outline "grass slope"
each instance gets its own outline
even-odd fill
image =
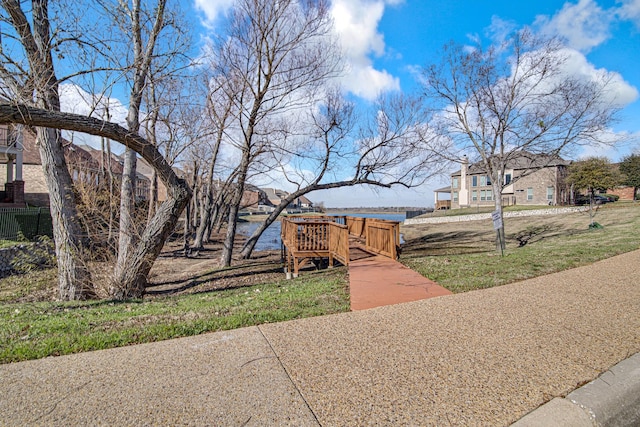
[[[15,303],[0,305],[0,363],[4,363],[162,340],[248,326],[348,311],[349,299],[345,267],[316,273],[308,273],[292,281],[282,281],[232,289],[124,302],[103,301]]]
[[[505,230],[507,237],[507,250],[504,257],[497,253],[495,247],[495,234],[491,220],[448,224],[407,226],[403,228],[407,242],[403,253],[402,262],[453,292],[460,292],[491,287],[572,268],[640,248],[640,206],[629,204],[615,204],[601,207],[596,216],[596,220],[603,225],[603,229],[588,229],[589,218],[586,212],[552,216],[526,217],[505,219]],[[525,246],[519,248],[516,236],[528,230],[537,232]]]

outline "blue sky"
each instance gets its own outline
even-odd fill
[[[620,92],[624,95],[625,103],[620,122],[610,131],[637,137],[635,142],[612,148],[592,148],[581,155],[605,155],[615,162],[633,150],[640,150],[640,102],[637,97],[640,86],[640,0],[540,0],[534,1],[494,0],[488,1],[466,0],[332,0],[332,12],[337,32],[352,72],[343,78],[342,84],[354,96],[365,102],[372,100],[379,92],[396,91],[410,92],[416,89],[416,70],[420,67],[438,61],[438,54],[443,45],[451,40],[460,43],[468,43],[479,37],[486,41],[501,32],[528,27],[539,33],[563,36],[567,41],[567,47],[575,50],[584,61],[584,68],[589,72],[603,70],[619,74]],[[448,182],[434,181],[420,188],[408,190],[341,189],[311,193],[308,198],[331,207],[385,206],[433,206],[433,189],[441,187]],[[201,40],[215,30],[221,17],[235,0],[181,0],[187,16],[191,18]]]
[[[640,102],[636,94],[640,86],[640,1],[588,0],[573,1],[539,0],[534,2],[495,0],[483,2],[467,0],[429,1],[357,1],[335,0],[354,5],[385,6],[374,30],[378,37],[367,54],[373,68],[388,77],[386,88],[412,91],[416,88],[415,69],[428,63],[438,61],[438,54],[443,45],[451,40],[461,43],[469,43],[476,37],[486,39],[503,30],[530,27],[536,32],[561,36],[567,40],[567,45],[584,55],[586,62],[596,69],[619,73],[625,83],[629,101],[620,114],[621,121],[615,125],[613,131],[635,136],[635,142],[612,148],[604,147],[588,149],[582,155],[606,155],[615,162],[631,151],[640,149]],[[356,191],[340,190],[310,195],[312,199],[319,197],[328,206],[408,205],[413,206],[433,206],[433,190],[448,183],[432,182],[420,188],[411,190],[386,190],[375,193],[365,189]]]

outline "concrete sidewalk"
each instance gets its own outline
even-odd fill
[[[460,425],[507,426],[550,400],[566,395],[640,350],[640,250],[584,267],[496,288],[336,315],[292,321],[155,343],[0,366],[0,425],[187,425],[262,426]],[[629,385],[617,391],[613,407],[627,404]],[[550,425],[585,425],[594,418],[564,422],[552,415]],[[626,370],[611,371],[624,378]]]

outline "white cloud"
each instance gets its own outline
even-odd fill
[[[568,46],[583,52],[588,52],[605,41],[610,37],[610,26],[615,17],[614,9],[604,10],[593,0],[580,0],[577,4],[568,2],[564,4],[563,8],[555,15],[551,17],[541,15],[537,17],[534,26],[540,29],[542,33],[561,36],[565,39]]]
[[[90,94],[80,87],[73,84],[62,84],[59,90],[60,94],[61,110],[66,112],[84,115],[89,115],[91,112],[91,117],[101,118],[105,118],[106,112],[106,107],[108,106],[109,121],[115,123],[126,126],[126,117],[129,110],[117,99],[104,96]]]
[[[399,4],[401,0],[333,0],[332,4],[331,13],[334,20],[335,30],[341,43],[345,57],[349,66],[349,70],[343,81],[345,88],[356,95],[366,99],[371,100],[381,93],[400,89],[399,79],[386,71],[375,69],[370,55],[381,56],[385,54],[384,36],[378,32],[378,25],[384,13],[385,6]]]
[[[385,70],[379,70],[375,68],[371,56],[380,57],[387,53],[383,35],[378,30],[378,25],[384,13],[385,7],[401,4],[405,0],[332,0],[330,13],[334,21],[335,31],[342,47],[348,68],[346,75],[340,80],[346,90],[358,96],[371,101],[383,92],[400,90],[400,80]],[[203,24],[211,29],[234,4],[236,0],[195,0],[194,7],[203,14]]]
[[[632,134],[621,132],[617,132],[611,129],[602,132],[599,138],[604,142],[597,144],[591,144],[586,146],[582,146],[575,156],[576,159],[584,159],[590,157],[605,157],[613,162],[617,162],[627,155],[633,150],[634,142],[638,140],[638,133]]]
[[[622,4],[618,11],[618,15],[621,19],[633,21],[638,28],[640,28],[640,0],[622,0],[621,2]]]
[[[213,28],[218,19],[223,15],[232,7],[236,0],[195,0],[194,5],[195,9],[203,13],[204,17],[203,23],[206,27]]]
[[[491,20],[491,24],[486,30],[487,35],[497,44],[504,42],[517,28],[517,26],[515,22],[503,19],[497,16],[493,16]]]
[[[129,110],[118,99],[90,94],[78,86],[71,84],[61,84],[59,91],[60,95],[61,111],[99,118],[101,119],[106,118],[106,111],[105,107],[108,106],[108,112],[110,117],[109,122],[116,123],[126,127],[126,117]],[[63,131],[63,136],[76,144],[83,144],[98,148],[100,147],[100,137],[83,133]],[[114,141],[112,144],[113,151],[117,153],[124,151],[124,147]]]
[[[588,81],[592,81],[596,82],[603,78],[609,81],[607,89],[607,98],[604,100],[620,107],[626,106],[638,99],[639,94],[638,89],[627,82],[619,73],[602,69],[598,69],[592,64],[587,59],[582,53],[572,49],[564,49],[561,53],[566,59],[563,65],[563,72],[569,76],[580,77]]]

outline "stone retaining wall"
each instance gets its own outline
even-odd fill
[[[484,213],[480,214],[476,214],[453,216],[447,216],[428,218],[418,218],[408,219],[404,221],[404,225],[425,224],[432,224],[458,222],[462,222],[484,220],[491,219],[491,213]],[[560,208],[555,208],[532,210],[528,210],[509,212],[504,212],[504,218],[522,217],[548,215],[554,215],[581,212],[588,210],[588,207],[562,207]]]
[[[33,264],[43,264],[47,262],[46,256],[53,256],[55,252],[52,241],[50,241],[27,243],[0,249],[0,277],[5,277],[10,275],[16,273],[13,262],[16,257],[23,257]]]

